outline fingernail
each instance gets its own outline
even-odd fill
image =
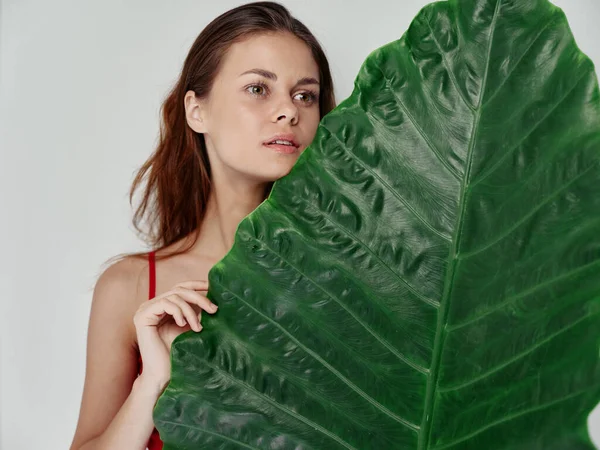
[[[216,312],[218,308],[217,305],[213,304],[211,304],[211,310],[214,312]]]

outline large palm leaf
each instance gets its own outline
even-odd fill
[[[562,11],[545,0],[457,0],[432,4],[422,9],[403,37],[373,52],[360,70],[352,95],[322,120],[315,139],[288,176],[278,181],[267,201],[240,223],[232,251],[210,271],[210,297],[221,307],[215,317],[204,317],[204,331],[178,336],[172,347],[173,378],[155,408],[154,419],[167,448],[240,449],[590,449],[585,424],[588,413],[600,399],[600,167],[600,98],[593,64],[577,47]]]

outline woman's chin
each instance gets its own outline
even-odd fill
[[[239,162],[230,167],[241,174],[245,178],[253,180],[255,182],[261,183],[274,182],[290,173],[297,160],[300,155],[298,154],[294,157],[290,157],[282,158],[277,156],[273,157],[256,159],[253,162],[249,161],[246,166],[240,166]]]
[[[264,169],[268,169],[260,172],[264,179],[270,181],[275,181],[289,174],[298,158],[289,159],[286,161],[276,161],[275,164],[270,164],[266,165]]]

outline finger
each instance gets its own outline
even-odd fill
[[[174,290],[178,287],[182,287],[187,289],[204,291],[208,290],[209,285],[208,281],[200,280],[190,280],[192,281],[187,281],[176,284],[172,290]]]
[[[205,296],[195,291],[183,288],[176,288],[175,293],[183,298],[188,302],[193,303],[197,305],[201,308],[209,313],[213,314],[217,311],[218,307],[213,303]]]
[[[168,297],[168,299],[177,304],[181,309],[185,317],[193,330],[199,332],[201,329],[201,325],[199,319],[191,305],[188,303],[181,297],[176,294],[173,294]]]
[[[170,301],[168,297],[163,297],[156,305],[164,311],[174,317],[177,324],[182,327],[186,325],[186,321],[184,317],[183,313],[180,307],[175,302]]]

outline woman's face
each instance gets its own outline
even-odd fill
[[[188,111],[188,122],[193,129],[204,134],[213,176],[222,173],[229,177],[243,177],[253,182],[262,183],[275,180],[289,173],[300,154],[312,141],[320,120],[319,107],[319,69],[308,46],[298,38],[288,33],[274,33],[257,35],[232,45],[224,57],[208,98],[199,101],[199,106],[193,113],[189,105],[196,101],[191,90],[186,97],[186,107]],[[279,136],[285,143],[271,144]]]

